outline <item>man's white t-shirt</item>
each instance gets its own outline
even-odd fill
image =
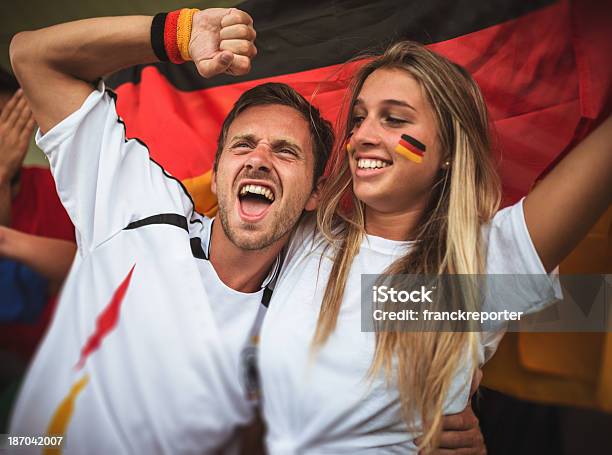
[[[327,249],[320,235],[313,236],[310,229],[303,227],[292,240],[262,328],[259,362],[263,397],[263,414],[268,430],[266,444],[270,454],[305,454],[416,453],[416,447],[412,441],[419,435],[408,430],[401,416],[399,395],[395,387],[387,385],[382,374],[372,379],[368,375],[374,354],[375,333],[361,331],[361,274],[383,273],[390,264],[410,250],[411,242],[400,242],[367,235],[351,267],[335,330],[320,350],[312,358],[310,350],[324,293],[333,263],[333,249]],[[487,243],[486,274],[546,274],[529,236],[523,214],[522,201],[514,206],[498,212],[490,224],[482,228],[483,240]],[[542,279],[520,281],[529,285],[521,290],[522,310],[536,310],[561,296],[557,279]],[[445,415],[461,412],[467,404],[471,379],[467,368],[460,368],[453,380],[444,408]],[[481,342],[481,360],[491,354],[502,336],[482,333]]]
[[[137,139],[126,139],[124,126],[116,112],[114,95],[105,91],[103,84],[86,99],[83,106],[44,135],[37,133],[37,143],[47,154],[60,198],[75,225],[79,249],[48,332],[30,368],[13,411],[10,435],[65,434],[64,453],[83,454],[192,454],[212,453],[228,441],[237,427],[251,422],[255,404],[247,399],[240,358],[260,309],[266,279],[260,292],[245,294],[230,289],[220,280],[207,258],[212,222],[194,211],[192,201],[181,184],[150,159],[147,147]]]

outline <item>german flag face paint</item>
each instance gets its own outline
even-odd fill
[[[398,144],[395,148],[395,151],[399,154],[412,161],[416,163],[423,163],[424,153],[426,149],[426,146],[414,138],[406,134],[402,134]]]

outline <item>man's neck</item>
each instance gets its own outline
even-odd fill
[[[239,292],[250,293],[260,290],[262,283],[268,275],[285,242],[281,239],[265,249],[257,250],[245,250],[238,247],[228,238],[219,222],[213,222],[210,243],[210,261],[221,281],[229,287]]]

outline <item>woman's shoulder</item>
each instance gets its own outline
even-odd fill
[[[490,222],[483,225],[481,233],[486,253],[486,271],[490,274],[546,274],[546,273],[531,239],[525,220],[523,206],[524,198],[520,201],[497,212]]]

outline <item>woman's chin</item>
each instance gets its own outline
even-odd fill
[[[378,192],[363,191],[359,193],[357,191],[355,194],[358,200],[363,203],[368,210],[380,211],[384,211],[389,204],[389,200],[390,196],[386,194]]]

